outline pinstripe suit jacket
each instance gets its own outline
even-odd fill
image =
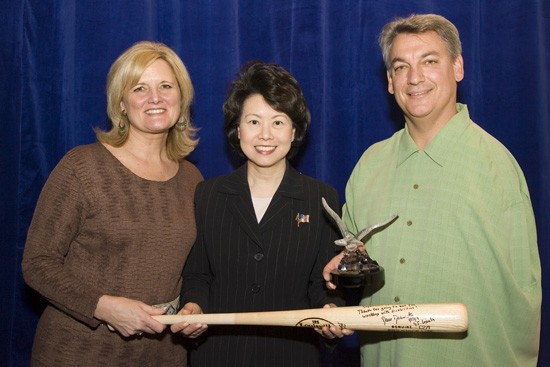
[[[337,251],[334,240],[340,237],[337,228],[322,207],[321,196],[325,198],[332,208],[340,213],[340,203],[335,189],[319,181],[301,174],[287,164],[287,168],[283,179],[260,223],[257,222],[247,181],[247,164],[230,174],[202,182],[197,186],[195,197],[197,240],[185,265],[182,295],[182,302],[197,302],[205,313],[228,312],[244,312],[316,308],[330,302],[343,304],[341,299],[327,293],[322,276],[322,269]],[[318,336],[313,330],[283,327],[211,326],[197,349],[191,352],[192,367],[205,366],[315,366],[319,365]],[[309,222],[298,222],[299,214],[309,215]]]

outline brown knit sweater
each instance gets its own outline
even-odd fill
[[[92,316],[101,295],[121,296],[153,304],[169,302],[180,294],[182,268],[197,235],[194,220],[193,196],[196,184],[203,179],[197,167],[182,159],[176,176],[167,181],[157,182],[138,177],[124,166],[100,143],[77,147],[67,153],[52,172],[41,193],[28,234],[22,264],[25,281],[50,301],[37,326],[31,363],[36,366],[186,366],[186,353],[179,336],[171,334],[168,329],[162,334],[125,338],[111,331]]]

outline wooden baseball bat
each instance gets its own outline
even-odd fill
[[[468,317],[466,305],[460,303],[439,303],[435,304],[400,304],[390,305],[356,306],[280,311],[233,313],[193,314],[189,315],[170,315],[152,316],[157,320],[165,324],[173,324],[181,322],[200,323],[215,325],[251,325],[274,326],[285,326],[318,328],[335,325],[344,328],[355,330],[382,331],[427,332],[459,333],[468,330]]]

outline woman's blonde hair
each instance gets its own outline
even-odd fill
[[[162,43],[146,41],[142,41],[135,44],[121,54],[112,65],[108,73],[106,90],[107,98],[107,113],[112,125],[109,131],[95,129],[97,139],[101,142],[116,147],[122,146],[128,138],[129,124],[128,118],[122,111],[120,106],[124,93],[130,88],[137,84],[144,70],[156,60],[161,59],[167,62],[173,71],[180,90],[180,114],[177,123],[169,130],[166,145],[168,157],[176,161],[189,155],[195,148],[198,143],[198,138],[196,138],[197,129],[191,123],[190,108],[194,95],[194,91],[190,77],[187,70],[182,61],[172,49]]]

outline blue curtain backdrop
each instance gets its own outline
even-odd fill
[[[155,40],[163,42],[175,49],[189,69],[196,91],[193,113],[195,124],[200,127],[200,145],[191,157],[206,177],[228,173],[235,162],[230,155],[223,135],[221,107],[228,84],[241,64],[251,59],[280,63],[294,73],[303,88],[312,112],[313,122],[305,145],[294,165],[303,172],[332,184],[339,190],[342,200],[346,180],[360,155],[370,144],[388,137],[403,125],[403,119],[387,88],[377,37],[382,26],[394,17],[415,13],[434,12],[445,16],[458,26],[463,43],[466,76],[459,88],[460,100],[468,104],[473,119],[507,146],[518,160],[526,175],[536,215],[544,284],[550,281],[550,131],[550,2],[546,0],[380,1],[339,0],[210,0],[198,1],[172,0],[96,1],[48,0],[0,0],[0,111],[2,118],[0,133],[0,259],[0,358],[5,366],[27,366],[36,323],[43,306],[41,298],[23,284],[20,263],[27,230],[39,192],[51,170],[65,152],[77,145],[94,141],[93,127],[107,127],[104,85],[109,66],[122,51],[138,40]],[[550,365],[550,323],[550,305],[544,302],[540,365]],[[544,288],[545,301],[549,294]]]

